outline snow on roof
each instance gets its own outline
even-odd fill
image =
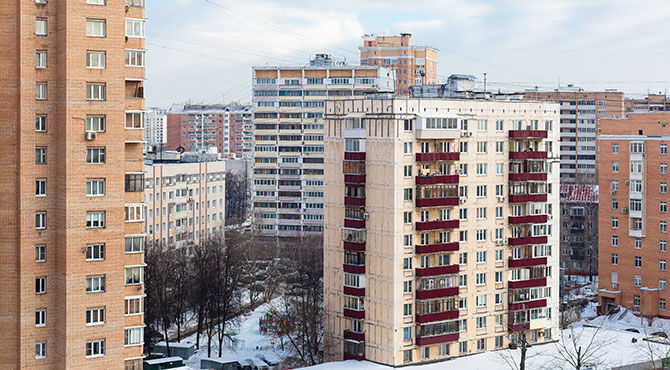
[[[182,343],[176,342],[171,342],[170,341],[169,346],[173,348],[190,348],[195,346],[195,343],[181,342]],[[165,347],[166,345],[164,341],[162,341],[157,343],[154,345],[157,346]]]
[[[169,362],[182,361],[184,360],[180,357],[175,356],[173,357],[161,358],[146,360],[144,362],[150,365],[157,364],[161,364]]]
[[[598,203],[599,199],[599,185],[583,184],[560,184],[560,199],[561,203]]]

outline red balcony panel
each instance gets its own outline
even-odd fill
[[[365,334],[363,333],[358,333],[347,330],[343,330],[343,335],[344,339],[352,340],[360,342],[364,342],[365,338]]]
[[[545,244],[549,241],[547,236],[538,236],[536,237],[529,237],[509,238],[508,241],[508,245],[511,246],[525,245],[534,244]]]
[[[509,304],[509,310],[513,311],[522,310],[526,310],[535,308],[546,307],[547,305],[546,299],[541,299],[539,300],[530,301],[526,302],[512,303]]]
[[[365,243],[361,243],[347,242],[345,240],[344,244],[344,248],[345,250],[354,251],[365,251],[366,247],[366,245]]]
[[[547,200],[547,194],[521,194],[519,195],[510,195],[509,198],[509,202],[512,203],[535,202],[546,202]]]
[[[415,180],[417,185],[443,184],[459,184],[459,175],[440,175],[438,176],[416,176]]]
[[[344,309],[343,312],[344,316],[349,318],[360,319],[364,319],[365,317],[365,311],[361,311],[346,309]]]
[[[452,333],[443,335],[427,337],[422,337],[416,336],[416,346],[422,346],[440,343],[455,342],[459,340],[459,333]]]
[[[343,360],[352,360],[363,361],[366,359],[364,358],[366,357],[357,355],[345,353],[343,355]]]
[[[515,259],[511,259],[511,257],[508,261],[508,265],[510,268],[514,267],[514,268],[534,266],[545,265],[547,264],[547,259],[546,257],[542,257],[540,258],[535,258]]]
[[[509,220],[509,224],[518,224],[539,223],[546,223],[548,218],[547,219],[547,215],[528,215],[526,216],[510,216],[508,220]]]
[[[416,291],[416,299],[419,300],[426,299],[441,298],[454,296],[458,296],[459,292],[459,287],[452,287],[454,288],[449,288],[430,290]]]
[[[415,319],[417,323],[424,323],[441,321],[457,319],[459,316],[459,310],[454,310],[452,311],[448,311],[436,313],[427,314],[423,315],[415,315]]]
[[[344,223],[344,227],[350,228],[363,229],[366,227],[366,222],[365,220],[353,219],[345,218]]]
[[[516,160],[539,159],[547,159],[547,152],[533,151],[529,151],[525,152],[510,152],[509,155],[509,159],[512,160]]]
[[[357,274],[365,274],[365,265],[358,265],[346,264],[347,263],[343,264],[343,271],[348,273]]]
[[[456,161],[460,159],[460,152],[442,152],[438,153],[434,152],[432,153],[416,153],[416,161],[419,162],[443,161]]]
[[[512,324],[508,324],[508,332],[511,333],[520,332],[522,328],[523,327],[519,324],[516,325]],[[529,330],[530,329],[530,325],[531,324],[527,323],[525,325],[525,330]]]
[[[361,175],[345,174],[344,177],[344,182],[347,183],[352,183],[365,184],[366,180],[366,175]]]
[[[459,271],[459,265],[448,265],[446,266],[442,266],[426,268],[417,268],[415,272],[416,276],[420,277],[427,276],[434,276],[450,274],[457,274]]]
[[[445,198],[432,198],[416,199],[416,207],[431,207],[450,206],[454,206],[459,204],[459,197],[447,197]]]
[[[347,160],[357,160],[364,161],[366,158],[366,153],[364,152],[345,152],[344,155],[344,159]]]
[[[512,138],[547,138],[548,134],[546,130],[510,130],[509,133],[509,137]]]
[[[452,243],[435,244],[425,245],[416,245],[415,249],[417,254],[424,254],[444,252],[455,251],[459,250],[459,242],[454,242]]]
[[[547,181],[547,173],[509,173],[509,177],[508,180],[511,181]]]
[[[546,278],[539,278],[535,279],[516,281],[509,281],[508,284],[508,288],[511,289],[529,288],[534,287],[541,287],[546,286]]]
[[[344,286],[343,289],[343,294],[348,295],[360,297],[364,297],[365,295],[365,288],[356,288]]]
[[[349,197],[345,197],[344,202],[345,205],[364,206],[365,206],[365,198],[359,198]]]
[[[444,220],[442,221],[416,222],[415,226],[416,230],[422,231],[425,230],[434,230],[459,228],[459,220]]]

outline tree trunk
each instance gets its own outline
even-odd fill
[[[202,327],[203,322],[202,317],[202,311],[203,310],[199,309],[198,313],[196,338],[196,348],[199,349],[200,349],[200,338]]]

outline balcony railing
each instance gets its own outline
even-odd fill
[[[510,258],[508,261],[508,266],[512,268],[516,268],[534,266],[547,265],[547,257],[540,257],[538,258],[530,258],[514,259]]]
[[[416,153],[416,161],[419,162],[445,161],[456,161],[460,159],[460,152],[434,152],[432,153]]]
[[[416,207],[430,207],[451,206],[455,206],[459,204],[459,197],[446,197],[444,198],[430,198],[416,199]]]
[[[527,280],[511,281],[508,282],[508,288],[511,289],[529,288],[534,287],[541,287],[546,286],[546,278],[544,277],[542,278],[531,279]]]
[[[451,342],[455,342],[459,340],[459,332],[435,336],[426,337],[422,337],[417,335],[416,340],[416,346],[423,346],[433,344]]]
[[[523,152],[510,152],[509,155],[509,159],[512,160],[517,160],[540,159],[547,159],[547,152],[533,151],[527,151]]]
[[[344,241],[344,248],[345,250],[354,251],[365,251],[366,247],[366,243],[364,242],[359,243],[355,242],[350,242]]]
[[[343,293],[346,295],[361,297],[365,297],[365,288],[357,288],[345,286],[343,288]]]
[[[416,268],[415,275],[419,277],[430,276],[434,276],[450,274],[457,274],[459,271],[459,265],[449,265],[445,266],[441,266],[425,268]]]
[[[347,160],[365,160],[366,158],[366,153],[364,152],[345,152],[344,155],[344,159]]]
[[[347,330],[343,330],[343,335],[344,339],[348,340],[352,340],[360,342],[364,342],[365,338],[365,334],[363,333],[358,333],[351,331]]]
[[[365,184],[366,180],[366,175],[361,175],[345,174],[344,177],[344,182],[346,183],[350,183]]]
[[[525,216],[510,216],[508,220],[510,225],[511,224],[518,224],[539,223],[546,223],[548,218],[547,215],[527,215]]]
[[[344,227],[350,228],[363,229],[366,227],[366,221],[363,219],[355,219],[345,218],[344,221]]]
[[[363,264],[360,265],[346,264],[347,263],[343,264],[343,271],[348,273],[357,274],[365,274],[365,265]]]
[[[459,184],[459,175],[438,175],[436,176],[416,176],[415,180],[417,185],[443,184]]]
[[[539,202],[546,202],[547,200],[547,194],[518,194],[516,195],[510,195],[509,198],[509,202],[512,203]]]
[[[453,229],[459,227],[459,220],[442,220],[438,221],[416,222],[415,229],[421,231],[430,230]]]
[[[415,321],[418,323],[422,323],[442,321],[449,320],[457,319],[459,316],[459,310],[454,310],[450,311],[420,315],[418,313],[415,317]]]
[[[538,300],[529,301],[525,302],[509,303],[508,308],[510,311],[525,310],[536,308],[546,307],[547,303],[546,299],[540,299]]]
[[[509,137],[512,138],[547,138],[548,134],[546,130],[510,130],[509,133]]]
[[[529,237],[525,237],[509,238],[508,241],[508,245],[511,246],[525,245],[536,244],[546,244],[548,240],[548,236],[539,236],[531,237],[533,236]]]
[[[356,310],[346,309],[346,307],[343,311],[343,314],[345,317],[357,319],[364,319],[365,317],[365,310]]]
[[[454,251],[459,251],[459,242],[454,242],[452,243],[433,244],[427,245],[416,245],[415,249],[417,254],[423,254],[436,253]]]
[[[453,288],[448,288],[429,290],[416,291],[416,299],[418,300],[429,299],[449,297],[454,296],[458,296],[459,292],[459,287],[451,287]]]
[[[345,195],[344,204],[346,205],[365,206],[365,198],[346,197]]]
[[[547,173],[509,173],[508,181],[546,181],[547,179]]]

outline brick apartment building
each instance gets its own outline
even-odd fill
[[[411,43],[411,34],[403,33],[398,36],[385,36],[363,35],[363,45],[360,49],[360,65],[365,66],[382,66],[394,69],[396,74],[395,94],[405,96],[409,95],[410,86],[437,84],[437,76],[438,50],[428,46],[416,46]]]
[[[198,104],[185,104],[169,111],[167,115],[167,150],[176,150],[181,146],[186,151],[192,152],[216,148],[218,152],[233,158],[252,157],[253,147],[252,133],[253,129],[253,114],[250,106],[233,103],[225,105],[219,104],[208,105]]]
[[[62,1],[16,0],[3,2],[0,8],[0,117],[0,167],[2,171],[0,199],[3,209],[0,213],[0,330],[0,369],[141,369],[143,354],[143,265],[143,189],[130,189],[129,180],[140,178],[143,170],[144,112],[144,36],[145,12],[143,0],[112,1],[96,0]]]
[[[561,267],[566,275],[570,276],[575,275],[592,277],[597,274],[598,256],[598,212],[599,186],[591,184],[561,184],[560,189],[561,223]]]
[[[643,98],[625,98],[625,112],[666,112],[670,111],[670,101],[665,94],[657,93],[659,94],[649,94]]]
[[[668,278],[667,263],[670,259],[667,249],[668,233],[667,226],[670,219],[668,212],[668,185],[670,178],[668,174],[670,134],[670,113],[649,113],[629,113],[627,118],[601,120],[598,146],[600,167],[599,186],[602,191],[598,208],[599,238],[599,313],[607,312],[617,305],[632,309],[644,315],[670,317],[668,305],[670,298],[666,284]]]
[[[324,175],[325,189],[324,270],[325,346],[327,360],[362,359],[394,366],[431,362],[507,347],[525,329],[532,344],[550,341],[557,335],[559,295],[559,169],[548,161],[558,150],[560,104],[541,102],[369,97],[326,102],[325,153]]]

